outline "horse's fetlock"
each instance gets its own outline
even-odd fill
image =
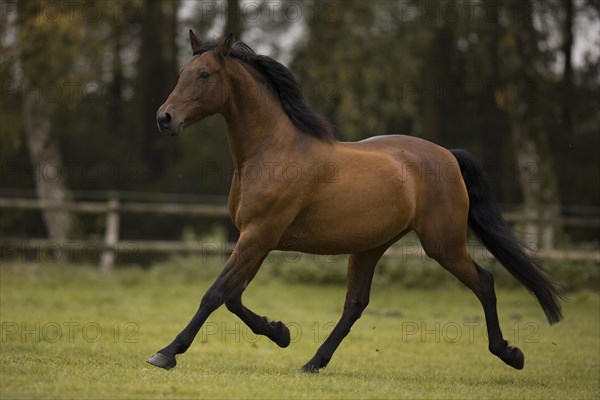
[[[495,355],[499,356],[505,353],[506,353],[507,350],[509,346],[508,347],[508,342],[504,340],[501,341],[493,343],[491,341],[488,347],[490,352]]]

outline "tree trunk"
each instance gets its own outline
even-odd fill
[[[239,0],[227,0],[227,17],[226,24],[224,30],[225,35],[232,33],[235,41],[240,40],[240,37],[243,31],[243,21],[240,7]]]
[[[534,113],[522,102],[517,102],[515,106],[516,110],[512,110],[512,135],[515,148],[521,188],[523,195],[523,208],[525,224],[526,244],[533,249],[550,249],[554,248],[555,232],[555,225],[560,216],[560,208],[559,204],[556,178],[553,171],[552,158],[549,144],[546,137],[536,120],[539,116],[531,115]]]
[[[572,134],[572,106],[573,100],[572,96],[573,90],[573,77],[572,58],[573,36],[574,7],[573,0],[564,0],[565,14],[562,50],[564,54],[564,70],[561,84],[562,90],[561,96],[562,104],[563,124],[566,136]]]
[[[142,165],[144,178],[149,181],[156,180],[165,170],[168,163],[168,158],[176,156],[177,150],[177,141],[170,141],[171,148],[166,147],[164,138],[160,136],[156,124],[155,116],[158,109],[173,88],[172,82],[177,76],[177,70],[171,70],[175,65],[173,58],[173,51],[177,45],[173,42],[175,34],[170,30],[174,30],[172,13],[176,13],[177,3],[154,0],[145,0],[142,4],[141,42],[139,62],[138,88],[140,101],[139,106],[139,119],[136,144],[138,162]],[[161,27],[161,32],[157,31],[157,27]]]
[[[526,241],[529,247],[551,249],[554,243],[556,221],[560,219],[560,210],[557,180],[553,170],[553,163],[551,151],[543,126],[540,103],[545,100],[540,90],[539,79],[533,67],[539,61],[539,53],[537,49],[537,33],[532,23],[532,8],[530,2],[522,1],[518,16],[514,16],[506,42],[511,44],[509,64],[510,73],[506,93],[513,143],[516,156],[524,204]]]
[[[449,68],[443,55],[447,52],[447,48],[451,34],[448,29],[442,26],[433,29],[433,36],[429,47],[422,79],[420,93],[423,106],[423,137],[436,143],[440,143],[440,108],[443,96],[442,92],[445,90],[443,77],[444,69]]]
[[[51,135],[51,126],[50,111],[47,104],[39,97],[39,91],[29,90],[24,94],[23,115],[27,116],[25,120],[25,132],[29,151],[35,175],[36,190],[39,198],[53,201],[59,206],[72,199],[72,197],[65,181],[65,173],[61,157],[57,146]],[[74,224],[73,218],[69,211],[65,210],[43,210],[43,219],[50,239],[62,245],[71,235]]]
[[[51,200],[59,208],[42,211],[43,219],[50,239],[61,245],[70,238],[74,225],[74,218],[70,212],[59,207],[72,198],[66,182],[66,174],[56,140],[53,136],[51,116],[54,102],[44,96],[45,88],[52,84],[57,85],[58,68],[49,67],[48,59],[56,56],[48,42],[48,33],[55,29],[52,23],[40,17],[41,3],[32,1],[24,3],[19,15],[19,29],[20,63],[22,71],[23,100],[22,107],[26,140],[31,160],[38,199]]]
[[[111,30],[112,28],[111,36],[113,57],[111,69],[112,78],[109,84],[109,89],[110,97],[108,101],[108,121],[107,131],[111,133],[115,136],[119,136],[124,134],[123,102],[123,89],[124,79],[122,62],[120,54],[122,48],[121,37],[121,20],[112,21]]]
[[[498,51],[500,47],[502,29],[499,19],[499,5],[498,3],[487,6],[490,30],[488,34],[482,37],[486,39],[487,56],[486,58],[490,71],[486,77],[482,99],[481,110],[485,118],[485,124],[482,128],[482,134],[484,141],[482,148],[482,162],[499,198],[506,200],[506,196],[501,196],[512,189],[510,179],[506,179],[509,175],[502,172],[506,164],[505,159],[509,133],[509,128],[507,124],[503,99],[499,97],[506,83],[502,81],[500,57]]]

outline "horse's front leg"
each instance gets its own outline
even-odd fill
[[[244,306],[241,302],[241,295],[225,300],[226,308],[236,315],[251,329],[253,333],[266,336],[274,342],[280,347],[285,348],[290,344],[290,332],[288,327],[281,321],[269,321],[266,317],[258,315]]]
[[[187,350],[209,315],[225,302],[236,305],[236,299],[241,299],[241,295],[248,284],[256,274],[263,260],[271,249],[265,244],[257,240],[255,235],[246,235],[242,234],[236,246],[223,271],[202,298],[199,308],[189,323],[176,337],[169,345],[159,351],[146,361],[151,364],[166,369],[172,369],[176,364],[176,355],[183,353]]]

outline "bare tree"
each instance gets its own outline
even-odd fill
[[[25,122],[24,127],[28,148],[35,175],[34,177],[38,198],[55,202],[58,208],[44,210],[43,217],[50,239],[62,243],[70,237],[74,226],[74,220],[70,212],[59,207],[72,197],[68,188],[62,160],[52,126],[52,115],[55,107],[52,100],[44,95],[50,85],[56,84],[55,77],[57,66],[48,61],[53,58],[52,49],[47,42],[49,37],[57,38],[55,24],[50,23],[41,13],[43,9],[41,3],[34,1],[27,1],[19,19],[20,61],[24,91],[22,107]]]
[[[557,179],[554,170],[553,159],[547,136],[543,128],[542,104],[544,97],[542,93],[539,73],[536,69],[541,60],[540,53],[537,46],[539,35],[533,24],[533,4],[529,1],[521,1],[518,8],[513,2],[509,2],[508,10],[512,13],[507,32],[503,41],[506,52],[506,69],[508,73],[506,86],[507,108],[523,197],[526,240],[531,247],[552,248],[554,243],[555,225],[547,222],[559,220],[560,211]]]
[[[225,34],[233,33],[235,39],[238,40],[240,39],[243,29],[243,17],[241,13],[242,11],[238,0],[227,0],[227,13],[226,24],[224,30]]]

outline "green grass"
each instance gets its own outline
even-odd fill
[[[1,345],[0,398],[378,398],[482,398],[597,399],[600,395],[600,306],[598,290],[582,290],[569,293],[569,302],[565,304],[565,321],[550,328],[536,302],[523,288],[502,288],[497,291],[499,312],[505,336],[526,353],[525,370],[513,370],[487,351],[481,307],[471,292],[453,283],[441,284],[438,289],[425,289],[375,282],[370,306],[337,351],[328,367],[317,375],[304,375],[297,370],[312,356],[340,315],[346,288],[341,285],[292,284],[281,278],[273,278],[275,266],[266,267],[245,293],[246,306],[261,314],[287,322],[292,331],[293,342],[288,349],[281,349],[264,337],[257,338],[224,308],[215,311],[188,352],[178,358],[178,367],[168,372],[145,364],[145,359],[170,342],[196,310],[200,298],[215,277],[218,260],[195,266],[180,259],[146,270],[135,268],[122,269],[107,277],[99,276],[92,267],[45,264],[4,264],[1,269],[0,296]]]

